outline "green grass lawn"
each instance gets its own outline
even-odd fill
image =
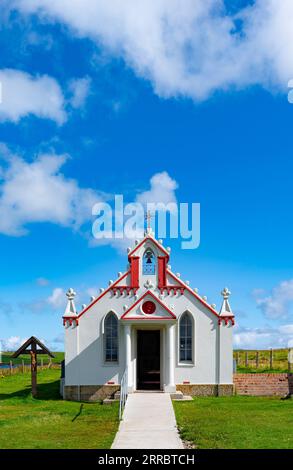
[[[63,401],[59,395],[59,384],[60,370],[48,369],[38,373],[38,399],[32,399],[30,391],[30,373],[18,374],[0,378],[0,449],[16,449],[20,448],[41,449],[68,449],[72,448],[85,449],[110,448],[118,427],[118,404],[108,406],[97,403],[82,403]]]
[[[235,396],[231,397],[209,397],[197,398],[189,402],[173,402],[177,421],[182,438],[193,443],[196,448],[203,449],[213,449],[217,448],[224,449],[251,449],[288,448],[293,449],[293,400],[281,400],[277,398],[251,397]]]

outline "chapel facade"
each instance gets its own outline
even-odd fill
[[[133,249],[128,249],[128,268],[126,272],[119,272],[116,281],[110,281],[106,289],[101,288],[98,297],[91,297],[91,302],[78,313],[74,301],[75,292],[71,288],[67,293],[68,301],[63,320],[65,331],[65,376],[63,382],[63,395],[65,399],[80,400],[99,400],[113,396],[119,390],[122,377],[127,377],[128,393],[143,390],[159,390],[171,394],[180,391],[185,395],[218,395],[233,394],[233,359],[232,336],[234,317],[228,300],[230,293],[226,287],[222,292],[223,302],[219,311],[207,302],[207,298],[200,296],[197,290],[191,288],[188,281],[183,281],[179,273],[173,273],[169,264],[170,249],[164,247],[161,240],[157,241],[148,229],[142,241],[137,241]]]

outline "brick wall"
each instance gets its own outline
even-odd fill
[[[280,373],[276,373],[242,374],[236,373],[233,378],[236,394],[243,395],[268,396],[284,396],[288,394],[288,393],[293,394],[293,374]]]

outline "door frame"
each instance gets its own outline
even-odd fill
[[[134,375],[133,386],[135,391],[139,389],[137,388],[138,380],[138,368],[137,345],[138,337],[137,330],[155,330],[160,331],[160,387],[160,391],[164,390],[165,378],[165,366],[164,368],[165,360],[165,337],[166,339],[165,329],[164,325],[150,325],[144,326],[146,325],[134,325],[133,337],[134,341]]]

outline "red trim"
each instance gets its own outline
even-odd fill
[[[190,384],[190,381],[183,381],[183,384]]]
[[[168,321],[172,321],[173,319],[174,318],[164,317],[155,317],[149,318],[141,317],[128,317],[122,320],[126,321],[129,320],[146,321],[155,321],[159,320],[162,321],[164,320]]]
[[[165,285],[166,287],[166,257],[159,256],[157,257],[158,261],[158,288],[163,288]]]
[[[71,319],[77,320],[87,311],[96,303],[107,293],[114,287],[130,273],[130,271],[127,271],[118,279],[112,284],[102,293],[95,299],[76,317],[70,317],[64,316],[61,318],[66,319]]]
[[[206,307],[216,316],[219,318],[220,318],[219,314],[206,302],[197,294],[188,286],[181,281],[178,277],[174,275],[171,271],[167,270],[167,274],[168,274],[180,284],[187,290],[196,298]]]
[[[130,284],[132,288],[138,288],[139,286],[139,262],[140,258],[136,256],[130,259]]]
[[[126,291],[128,296],[129,294],[130,296],[131,291],[133,291],[134,296],[139,288],[140,287],[132,287],[124,285],[122,286],[111,287],[111,289],[115,295],[117,291],[119,291],[121,295]]]
[[[138,249],[144,244],[146,240],[149,240],[155,244],[159,249],[165,253],[168,260],[169,260],[169,254],[167,250],[155,239],[154,238],[149,236],[145,236],[139,244],[134,247],[132,251],[128,254],[128,258],[130,259],[130,258],[136,251]]]
[[[79,323],[78,318],[79,317],[63,317],[63,326],[65,326],[67,321],[68,321],[70,326],[72,326],[73,322],[74,320],[76,324],[77,327]]]
[[[228,316],[229,317],[220,316],[218,320],[218,325],[221,326],[223,321],[225,322],[225,325],[228,325],[231,320],[232,327],[233,326],[235,325],[235,322],[234,317]]]
[[[135,317],[129,318],[131,317],[125,318],[125,317],[130,311],[148,295],[149,295],[158,302],[161,306],[163,308],[171,315],[172,319],[176,319],[176,317],[172,311],[164,304],[162,303],[160,299],[158,299],[149,289],[121,316],[121,319],[141,319],[149,320],[152,319],[167,319],[164,317],[156,317],[146,318],[142,317],[142,318]]]
[[[162,292],[163,294],[166,289],[169,296],[172,290],[175,293],[177,293],[177,291],[181,291],[180,292],[182,296],[184,293],[185,287],[180,286],[166,285],[162,287],[160,287],[161,294]]]

